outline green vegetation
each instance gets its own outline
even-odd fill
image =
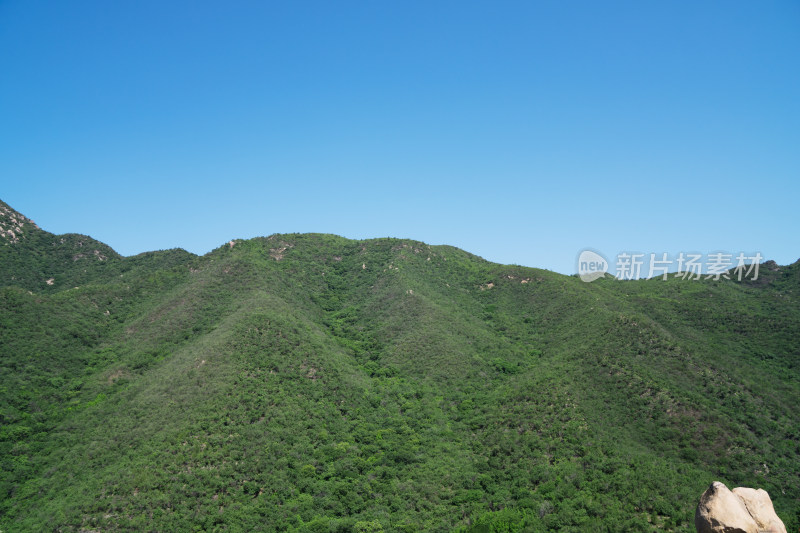
[[[330,235],[278,235],[227,244],[200,258],[178,249],[125,258],[86,236],[55,236],[30,226],[16,243],[0,240],[0,529],[4,531],[409,531],[694,531],[693,514],[700,495],[712,480],[766,489],[790,532],[800,527],[800,305],[800,263],[789,266],[764,265],[756,282],[663,280],[620,282],[608,279],[590,283],[538,269],[493,264],[458,249],[395,239],[353,241]]]

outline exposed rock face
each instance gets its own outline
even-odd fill
[[[702,495],[695,514],[695,525],[698,533],[758,533],[758,527],[756,522],[748,512],[746,507],[742,501],[722,483],[715,481]]]
[[[0,201],[0,242],[5,241],[5,244],[16,244],[23,238],[27,226],[31,226],[34,228],[38,228],[34,222],[12,209],[4,202]]]
[[[702,495],[695,514],[695,525],[698,533],[786,533],[785,526],[775,513],[768,493],[762,489],[736,488],[731,492],[723,483],[715,481]]]
[[[769,495],[764,489],[756,489],[744,487],[737,487],[731,491],[743,501],[749,513],[757,523],[759,532],[780,533],[786,533],[786,527],[775,512]]]

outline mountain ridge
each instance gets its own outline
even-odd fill
[[[327,234],[283,234],[229,242],[200,257],[180,249],[99,259],[92,241],[56,241],[44,234],[1,249],[0,444],[3,457],[0,527],[12,529],[235,529],[303,531],[530,530],[690,530],[696,501],[711,479],[767,488],[788,528],[798,524],[798,362],[800,263],[764,271],[764,284],[683,280],[597,281],[590,283],[541,269],[492,263],[456,248],[391,238],[355,241]]]

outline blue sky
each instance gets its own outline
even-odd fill
[[[458,246],[488,259],[573,273],[578,252],[587,246],[611,256],[619,252],[756,251],[785,265],[800,258],[798,203],[800,192],[800,11],[799,2],[154,2],[76,2],[1,0],[0,11],[0,198],[50,231],[88,233],[126,255],[178,246],[202,254],[229,240],[283,232],[323,232],[358,238],[394,236]]]

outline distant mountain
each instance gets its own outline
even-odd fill
[[[177,249],[124,257],[88,236],[51,234],[0,202],[0,529],[4,531],[587,531],[692,531],[696,501],[712,481],[766,489],[790,532],[800,526],[800,265],[763,265],[758,281],[662,279],[624,282],[606,278],[592,283],[539,269],[494,264],[456,248],[398,239],[351,240],[324,234],[290,234],[230,242],[201,257]]]

